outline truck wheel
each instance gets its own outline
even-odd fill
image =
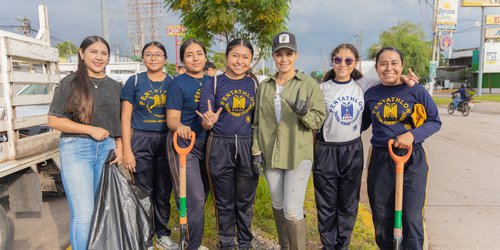
[[[13,225],[11,219],[7,216],[5,211],[1,205],[0,206],[0,250],[8,250],[13,237]]]

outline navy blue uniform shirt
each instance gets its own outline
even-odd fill
[[[208,109],[207,99],[211,101],[213,112],[215,112],[222,106],[222,111],[217,122],[214,125],[212,129],[214,133],[221,135],[227,135],[231,136],[236,135],[248,136],[252,135],[252,122],[253,112],[255,105],[256,82],[250,77],[246,76],[238,80],[229,79],[224,73],[216,77],[216,85],[213,78],[204,85],[201,93],[200,108],[200,113],[205,113]]]
[[[376,147],[387,147],[387,141],[410,130],[414,137],[414,144],[422,142],[440,129],[441,125],[437,107],[433,100],[426,90],[419,84],[409,88],[406,84],[402,84],[394,86],[385,86],[381,84],[368,90],[365,94],[365,108],[363,116],[363,130],[367,129],[371,123],[373,135],[371,139],[372,145]],[[411,117],[414,110],[414,105],[418,103],[422,104],[425,107],[427,118],[423,125],[417,128],[414,127]]]
[[[206,137],[206,133],[201,124],[201,119],[195,112],[199,107],[202,86],[213,77],[205,75],[200,79],[193,78],[187,74],[183,74],[176,77],[172,82],[167,90],[167,100],[166,109],[171,109],[181,111],[181,122],[182,124],[190,127],[196,134],[196,141],[204,141]]]
[[[131,125],[133,129],[145,131],[160,132],[167,131],[166,118],[166,108],[165,110],[167,89],[173,79],[171,76],[167,75],[163,81],[156,82],[149,79],[146,72],[143,72],[129,77],[124,86],[121,93],[121,101],[125,100],[129,102],[133,105],[133,109],[131,121]]]

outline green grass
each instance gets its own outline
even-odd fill
[[[483,94],[483,95],[479,97],[475,95],[472,98],[474,103],[475,102],[500,102],[500,94]],[[440,96],[438,97],[434,96],[433,98],[435,103],[439,106],[444,105],[448,105],[451,101],[451,94],[450,96],[444,97]]]
[[[252,225],[252,231],[258,231],[261,236],[267,239],[271,239],[277,242],[277,234],[272,211],[270,194],[264,177],[260,177],[254,207],[254,219]],[[307,237],[308,249],[319,249],[322,247],[317,229],[317,215],[315,203],[313,181],[311,176],[307,189],[304,207],[307,223]],[[350,249],[370,250],[377,249],[374,238],[373,228],[363,222],[358,215],[351,242]],[[217,233],[216,219],[214,205],[213,196],[210,194],[205,207],[205,227],[203,241],[203,245],[211,249],[216,249],[218,240]],[[173,205],[171,213],[170,228],[178,227],[178,212]],[[179,237],[179,231],[173,229],[172,238],[178,241]],[[175,204],[172,197],[171,204]],[[361,205],[364,210],[367,206]]]

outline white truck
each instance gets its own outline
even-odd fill
[[[49,129],[46,125],[48,106],[52,99],[54,89],[60,80],[58,64],[59,58],[57,49],[50,46],[50,38],[48,28],[47,10],[46,6],[39,5],[39,16],[40,30],[35,38],[25,36],[0,30],[0,158],[0,198],[8,196],[9,210],[15,213],[24,212],[40,212],[42,201],[42,192],[47,191],[63,193],[60,180],[58,144],[60,132]],[[0,204],[0,249],[7,249],[12,236],[12,224],[6,215],[4,209]],[[17,95],[19,90],[27,86],[40,86],[46,89],[45,93],[22,91],[24,94]]]

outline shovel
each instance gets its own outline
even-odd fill
[[[407,154],[403,156],[399,156],[394,153],[392,147],[395,140],[391,139],[388,142],[389,153],[392,159],[396,164],[396,174],[395,197],[395,211],[394,215],[393,248],[394,250],[398,250],[402,249],[403,236],[402,231],[402,214],[403,192],[404,170],[404,165],[410,157],[412,152],[412,145],[408,150]]]
[[[191,132],[191,141],[188,147],[182,149],[178,144],[178,134],[179,133],[175,132],[173,137],[174,147],[179,156],[180,165],[179,174],[180,183],[179,192],[179,197],[180,213],[179,217],[180,225],[180,249],[183,250],[187,247],[186,241],[187,229],[187,219],[186,206],[187,202],[186,195],[186,162],[187,156],[194,146],[196,135],[194,132]]]

